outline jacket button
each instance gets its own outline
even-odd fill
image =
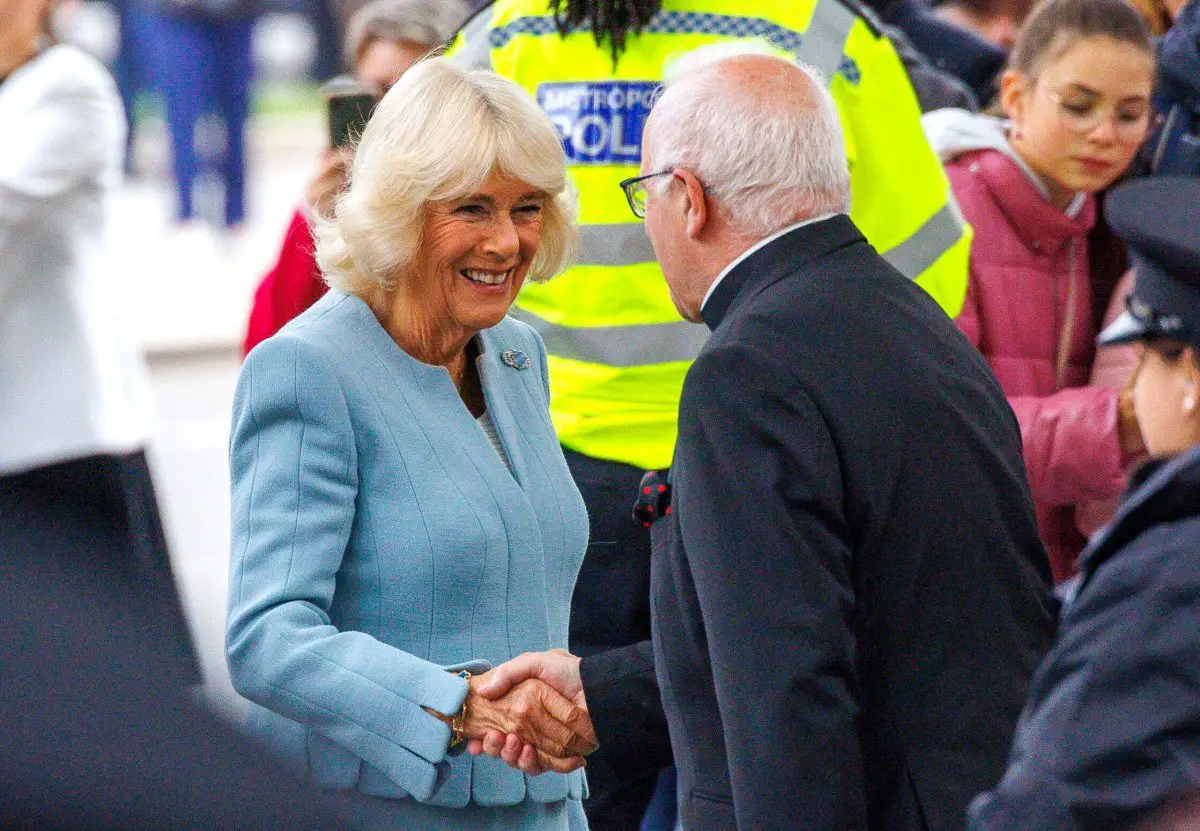
[[[974,174],[978,173],[980,169],[980,166],[978,162],[973,162],[969,167],[969,171]]]

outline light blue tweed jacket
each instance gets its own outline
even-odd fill
[[[559,447],[548,413],[548,381],[544,346],[531,328],[511,319],[480,333],[478,366],[487,406],[512,466],[511,473],[462,402],[446,370],[421,363],[397,347],[362,300],[335,290],[249,355],[238,380],[231,438],[232,542],[227,658],[234,687],[255,703],[249,726],[325,786],[446,807],[499,806],[583,798],[583,772],[528,777],[490,757],[447,756],[449,728],[420,708],[456,713],[466,695],[466,682],[444,668],[480,660],[494,665],[524,652],[567,647],[569,604],[589,534],[585,508]],[[519,370],[502,359],[510,349],[526,355],[530,365]]]

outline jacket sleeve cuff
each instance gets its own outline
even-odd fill
[[[465,679],[450,671],[438,671],[431,674],[418,691],[416,703],[433,711],[449,716],[459,713],[469,692],[469,684]],[[442,723],[431,715],[430,718]]]

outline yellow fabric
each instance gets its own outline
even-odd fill
[[[949,184],[920,127],[918,105],[904,69],[891,44],[860,19],[854,23],[844,53],[858,68],[853,79],[840,72],[832,78],[831,90],[842,118],[851,170],[852,217],[875,247],[884,252],[908,239],[948,202]],[[678,403],[688,363],[679,362],[630,367],[609,367],[550,355],[551,415],[562,444],[578,452],[647,469],[668,466],[676,439]],[[644,33],[630,38],[615,67],[608,45],[597,47],[591,32],[576,32],[562,39],[556,32],[512,34],[530,19],[547,17],[545,0],[501,0],[480,14],[491,15],[491,30],[504,30],[508,41],[488,52],[493,70],[519,83],[536,98],[540,85],[571,82],[660,81],[664,64],[677,55],[730,37],[717,34]],[[572,326],[619,326],[680,321],[656,263],[616,266],[580,265],[544,284],[525,286],[517,305],[549,322]],[[570,172],[580,194],[580,224],[635,223],[617,183],[638,173],[636,164],[571,164]],[[691,12],[762,19],[802,34],[813,15],[817,0],[664,0],[663,12]],[[967,282],[968,233],[916,279],[952,317],[961,309]],[[459,39],[451,53],[469,47]]]

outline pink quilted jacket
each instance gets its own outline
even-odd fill
[[[1031,175],[1013,156],[995,122],[986,121],[974,126],[994,125],[982,148],[962,136],[940,147],[954,193],[965,216],[975,229],[967,299],[957,324],[986,357],[1009,398],[1022,430],[1027,471],[1037,510],[1041,535],[1050,555],[1056,581],[1074,573],[1074,561],[1085,541],[1075,526],[1075,504],[1118,495],[1124,483],[1123,460],[1117,436],[1117,387],[1087,385],[1095,353],[1086,235],[1095,220],[1095,201],[1087,196],[1073,219],[1049,203]]]

